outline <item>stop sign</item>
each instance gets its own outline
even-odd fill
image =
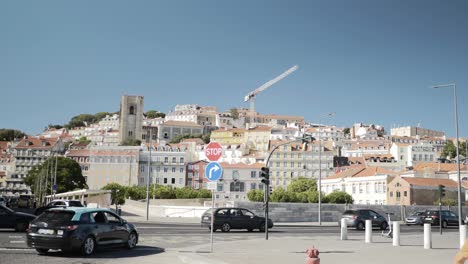
[[[211,161],[216,161],[221,157],[222,153],[222,148],[220,144],[216,142],[213,142],[209,143],[205,150],[205,154],[207,158]]]

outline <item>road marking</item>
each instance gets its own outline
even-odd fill
[[[35,249],[27,248],[0,248],[0,251],[32,251]]]
[[[23,238],[23,236],[14,236],[10,235],[9,238]]]
[[[25,243],[25,241],[24,240],[21,240],[17,241],[10,241],[10,243]]]

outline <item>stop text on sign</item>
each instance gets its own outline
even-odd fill
[[[209,161],[217,161],[222,155],[223,150],[221,145],[219,143],[215,142],[212,142],[208,144],[205,150],[205,154]]]

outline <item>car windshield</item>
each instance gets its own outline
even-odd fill
[[[426,214],[427,215],[438,215],[439,213],[439,211],[435,210],[429,210],[431,211],[427,211]]]
[[[61,225],[68,224],[72,219],[74,215],[74,212],[68,211],[47,211],[37,217],[36,222],[44,222],[50,224],[57,225]]]
[[[420,216],[424,215],[424,212],[415,212],[410,215],[411,216]]]
[[[343,215],[356,215],[357,213],[357,211],[353,210],[348,210],[344,212]]]
[[[69,206],[72,207],[82,207],[84,206],[80,203],[82,202],[76,201],[69,201]]]

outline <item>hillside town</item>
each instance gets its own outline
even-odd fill
[[[235,108],[222,112],[215,106],[176,105],[171,112],[154,117],[144,112],[144,96],[123,95],[121,99],[119,112],[106,115],[94,123],[85,123],[74,127],[48,128],[38,135],[28,135],[9,141],[0,141],[0,195],[8,196],[30,195],[35,192],[24,181],[30,170],[53,156],[66,157],[78,162],[89,190],[98,190],[111,183],[127,186],[146,186],[149,178],[149,183],[180,188],[206,189],[208,181],[203,173],[208,161],[204,151],[209,142],[218,142],[224,150],[219,161],[224,170],[215,192],[217,202],[248,201],[247,193],[252,190],[261,190],[265,188],[260,179],[260,169],[273,149],[281,144],[269,161],[271,189],[286,188],[295,178],[321,179],[321,191],[326,194],[341,190],[352,196],[355,204],[378,205],[432,205],[438,198],[438,186],[443,185],[446,189],[446,199],[457,199],[457,160],[460,160],[463,196],[465,202],[468,174],[466,150],[461,150],[459,157],[443,156],[443,150],[449,141],[454,141],[442,132],[416,126],[393,127],[388,132],[383,126],[376,124],[355,123],[346,128],[333,126],[333,113],[325,115],[318,123],[306,121],[303,116],[293,116],[257,113],[243,108]],[[310,141],[299,140],[309,135],[314,139]],[[461,146],[466,146],[466,139],[461,138]]]

